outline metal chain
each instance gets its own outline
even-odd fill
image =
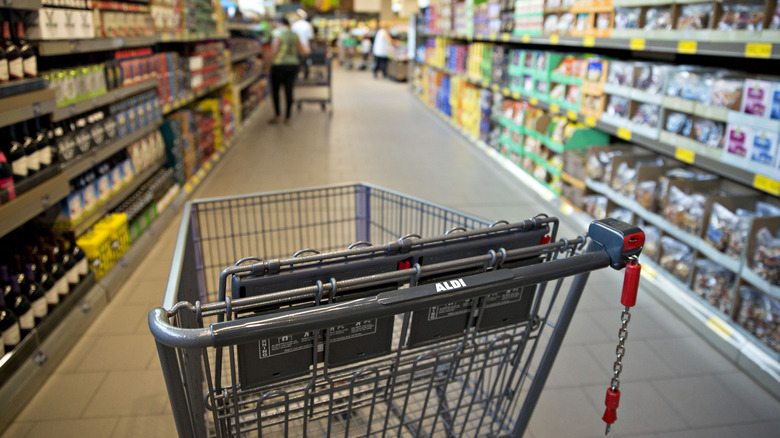
[[[616,348],[616,360],[613,366],[613,377],[611,381],[611,387],[613,391],[617,391],[619,388],[620,382],[619,378],[623,367],[623,359],[625,355],[625,345],[628,335],[627,326],[631,319],[630,308],[626,306],[622,312],[621,317],[621,327],[618,333],[618,344]]]

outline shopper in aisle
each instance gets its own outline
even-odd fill
[[[387,78],[387,67],[390,50],[392,46],[392,41],[386,24],[382,23],[376,34],[373,45],[373,53],[375,61],[373,72],[375,78],[378,78],[378,71],[381,71],[384,78]]]
[[[362,62],[358,69],[360,70],[364,70],[367,68],[372,49],[372,44],[371,39],[369,35],[366,35],[362,37],[360,45],[360,49],[362,57]]]
[[[310,53],[298,37],[290,28],[289,20],[284,17],[278,17],[275,22],[276,27],[272,34],[273,38],[271,46],[271,69],[270,76],[275,115],[268,123],[278,124],[280,120],[280,86],[284,86],[286,103],[285,114],[285,124],[289,124],[293,99],[293,89],[299,66],[299,56],[306,56]]]
[[[298,12],[299,19],[292,24],[291,29],[298,37],[303,47],[310,53],[312,49],[311,44],[314,38],[314,31],[313,27],[309,21],[307,13],[300,9]],[[300,55],[300,66],[303,72],[303,77],[308,79],[309,73],[308,67],[310,60],[309,55]]]

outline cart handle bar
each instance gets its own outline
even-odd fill
[[[256,341],[261,339],[288,334],[323,329],[360,320],[393,315],[482,296],[512,288],[519,288],[588,272],[610,266],[610,255],[603,249],[539,264],[478,274],[458,279],[462,286],[442,293],[435,283],[399,290],[381,293],[375,296],[320,306],[215,323],[205,328],[180,328],[170,325],[168,319],[169,311],[160,307],[153,309],[147,317],[150,329],[157,342],[175,348],[194,348],[221,347]]]

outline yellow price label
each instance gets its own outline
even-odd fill
[[[532,97],[529,99],[529,103],[532,105],[538,105],[538,99],[536,97]]]
[[[578,116],[578,113],[572,110],[568,110],[570,111],[567,111],[567,116],[570,120],[574,121],[577,120]]]
[[[212,165],[210,161],[206,161],[208,162],[204,163],[204,166],[206,170],[210,171],[212,167]]]
[[[481,40],[483,39],[483,34],[479,33],[476,34],[476,39]]]
[[[503,88],[502,92],[504,96],[509,96],[510,94],[510,90],[507,88]]]
[[[760,58],[767,59],[771,58],[772,52],[772,43],[747,43],[745,47],[745,57],[756,58]]]
[[[758,189],[776,196],[780,196],[780,182],[770,178],[761,175],[755,174],[753,184],[754,188]]]
[[[644,50],[645,48],[645,39],[639,38],[635,38],[630,40],[630,45],[629,43],[630,50],[639,51]]]
[[[200,182],[200,177],[196,174],[197,175],[193,175],[191,180],[193,184],[197,186]]]
[[[586,116],[585,119],[585,124],[590,127],[596,127],[597,121],[595,117],[591,116]]]
[[[555,34],[550,36],[550,40],[549,41],[551,45],[557,45],[559,42],[559,35]]]
[[[628,141],[630,141],[632,137],[632,133],[630,130],[623,128],[618,128],[617,131],[616,136],[621,139]]]
[[[642,266],[641,272],[641,276],[643,276],[650,280],[656,279],[657,275],[657,271],[651,266],[648,265],[650,264],[646,264]]]
[[[489,39],[492,41],[496,41],[497,37],[497,35],[496,33],[493,33],[489,34]]]
[[[519,92],[515,91],[516,92],[512,92],[512,98],[518,100],[516,99],[520,99],[521,96]]]
[[[560,108],[558,104],[551,104],[549,107],[549,111],[553,113],[558,113],[560,112]]]
[[[212,159],[214,163],[218,162],[221,158],[221,154],[219,152],[215,152],[212,157]],[[232,143],[232,139],[226,143],[226,147],[230,147]]]
[[[686,163],[691,164],[695,161],[695,152],[688,150],[683,148],[677,147],[675,151],[675,158]]]
[[[524,43],[529,43],[531,38],[530,39],[530,35],[524,34],[526,35],[522,35],[521,40]]]
[[[574,214],[574,209],[567,203],[562,203],[559,207],[559,211],[563,214],[567,216],[572,214],[573,212]]]
[[[510,39],[510,34],[506,33],[503,33],[501,37],[501,40],[504,42],[508,42]]]
[[[697,54],[697,41],[679,41],[677,49],[678,53],[685,54]]]
[[[590,36],[583,38],[583,46],[586,47],[594,47],[595,45],[595,39],[593,36]]]
[[[490,84],[486,81],[483,81],[482,83],[482,87],[485,88],[489,88]]]
[[[494,92],[498,92],[500,90],[500,86],[497,84],[493,84],[492,87],[491,87]]]
[[[188,194],[192,193],[193,189],[193,185],[188,182],[184,185],[184,189]]]

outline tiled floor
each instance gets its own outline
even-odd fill
[[[204,197],[331,184],[348,181],[368,182],[490,219],[523,219],[545,210],[545,206],[509,174],[469,144],[413,98],[405,85],[372,79],[369,73],[337,71],[335,77],[335,112],[331,121],[314,105],[295,115],[291,127],[265,125],[270,105],[266,104],[258,121],[195,194]],[[3,437],[170,437],[176,434],[153,341],[146,325],[146,313],[161,302],[179,223],[172,223],[162,235],[153,250]],[[669,438],[776,437],[780,428],[780,404],[697,336],[649,294],[642,292],[633,315],[622,383],[623,396],[612,436]],[[534,438],[603,436],[603,396],[610,377],[619,320],[619,273],[603,271],[593,275],[526,435]],[[564,227],[564,235],[576,235],[572,228]]]

